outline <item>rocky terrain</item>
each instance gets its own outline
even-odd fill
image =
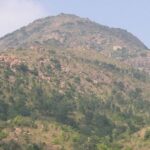
[[[138,38],[124,30],[111,28],[103,26],[89,20],[78,17],[74,15],[61,14],[59,15],[40,19],[0,39],[0,150],[101,150],[125,150],[129,149],[138,150],[149,150],[150,130],[150,97],[149,88],[150,90],[149,59],[150,55],[148,49]]]

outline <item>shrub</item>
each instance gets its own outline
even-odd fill
[[[12,120],[12,124],[15,125],[23,127],[25,126],[26,127],[36,127],[36,124],[35,123],[31,118],[27,117],[18,116],[16,117]]]
[[[27,73],[29,71],[28,66],[22,63],[23,64],[20,64],[17,68],[18,70],[24,73]]]
[[[14,141],[12,139],[11,141],[4,143],[0,143],[0,148],[2,148],[2,150],[21,150],[22,149],[20,145]]]
[[[40,144],[30,144],[27,148],[27,150],[42,150],[43,148],[44,147]]]
[[[146,131],[144,137],[145,140],[150,140],[150,129]]]
[[[3,131],[0,131],[0,140],[1,140],[7,137],[8,135],[9,134]]]

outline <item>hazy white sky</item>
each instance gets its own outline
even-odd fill
[[[38,0],[0,0],[0,36],[6,35],[5,34],[13,31],[27,24],[37,18],[46,16],[47,14],[46,10],[44,8]]]
[[[75,14],[83,17],[87,17],[96,22],[113,27],[118,27],[126,29],[131,32],[142,40],[146,45],[150,47],[150,0],[0,0],[0,37],[15,30],[29,23],[38,18],[50,15],[56,15],[62,12],[67,13]]]

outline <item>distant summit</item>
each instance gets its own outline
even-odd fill
[[[81,18],[75,15],[62,13],[56,16],[52,16],[37,20],[27,26],[20,29],[12,33],[7,35],[0,39],[0,50],[3,51],[11,49],[36,49],[39,47],[43,48],[47,47],[51,47],[65,49],[78,49],[90,51],[93,50],[98,52],[106,56],[106,57],[113,58],[125,61],[125,63],[135,66],[141,69],[147,70],[145,71],[150,70],[149,59],[150,54],[148,48],[136,37],[127,31],[119,28],[112,28],[93,22],[86,18]],[[141,55],[142,55],[147,57],[141,57]]]
[[[45,44],[49,44],[53,43],[53,45],[57,46],[61,46],[67,48],[71,48],[76,47],[84,49],[90,49],[102,52],[105,54],[111,54],[109,53],[117,50],[115,49],[125,49],[131,53],[131,55],[137,51],[142,50],[147,48],[140,40],[130,33],[124,30],[115,28],[110,28],[106,26],[100,25],[85,18],[81,18],[77,16],[74,15],[61,13],[60,15],[45,18],[37,20],[27,26],[20,29],[0,39],[0,48],[3,49],[22,47],[28,46],[34,43]]]

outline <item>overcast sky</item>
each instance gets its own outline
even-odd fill
[[[126,29],[131,32],[144,42],[148,46],[150,47],[150,0],[0,0],[0,37],[15,30],[29,23],[38,18],[39,18],[51,15],[56,15],[62,12],[74,14],[78,15],[82,17],[86,17],[101,24],[107,25],[113,27],[117,27]]]

